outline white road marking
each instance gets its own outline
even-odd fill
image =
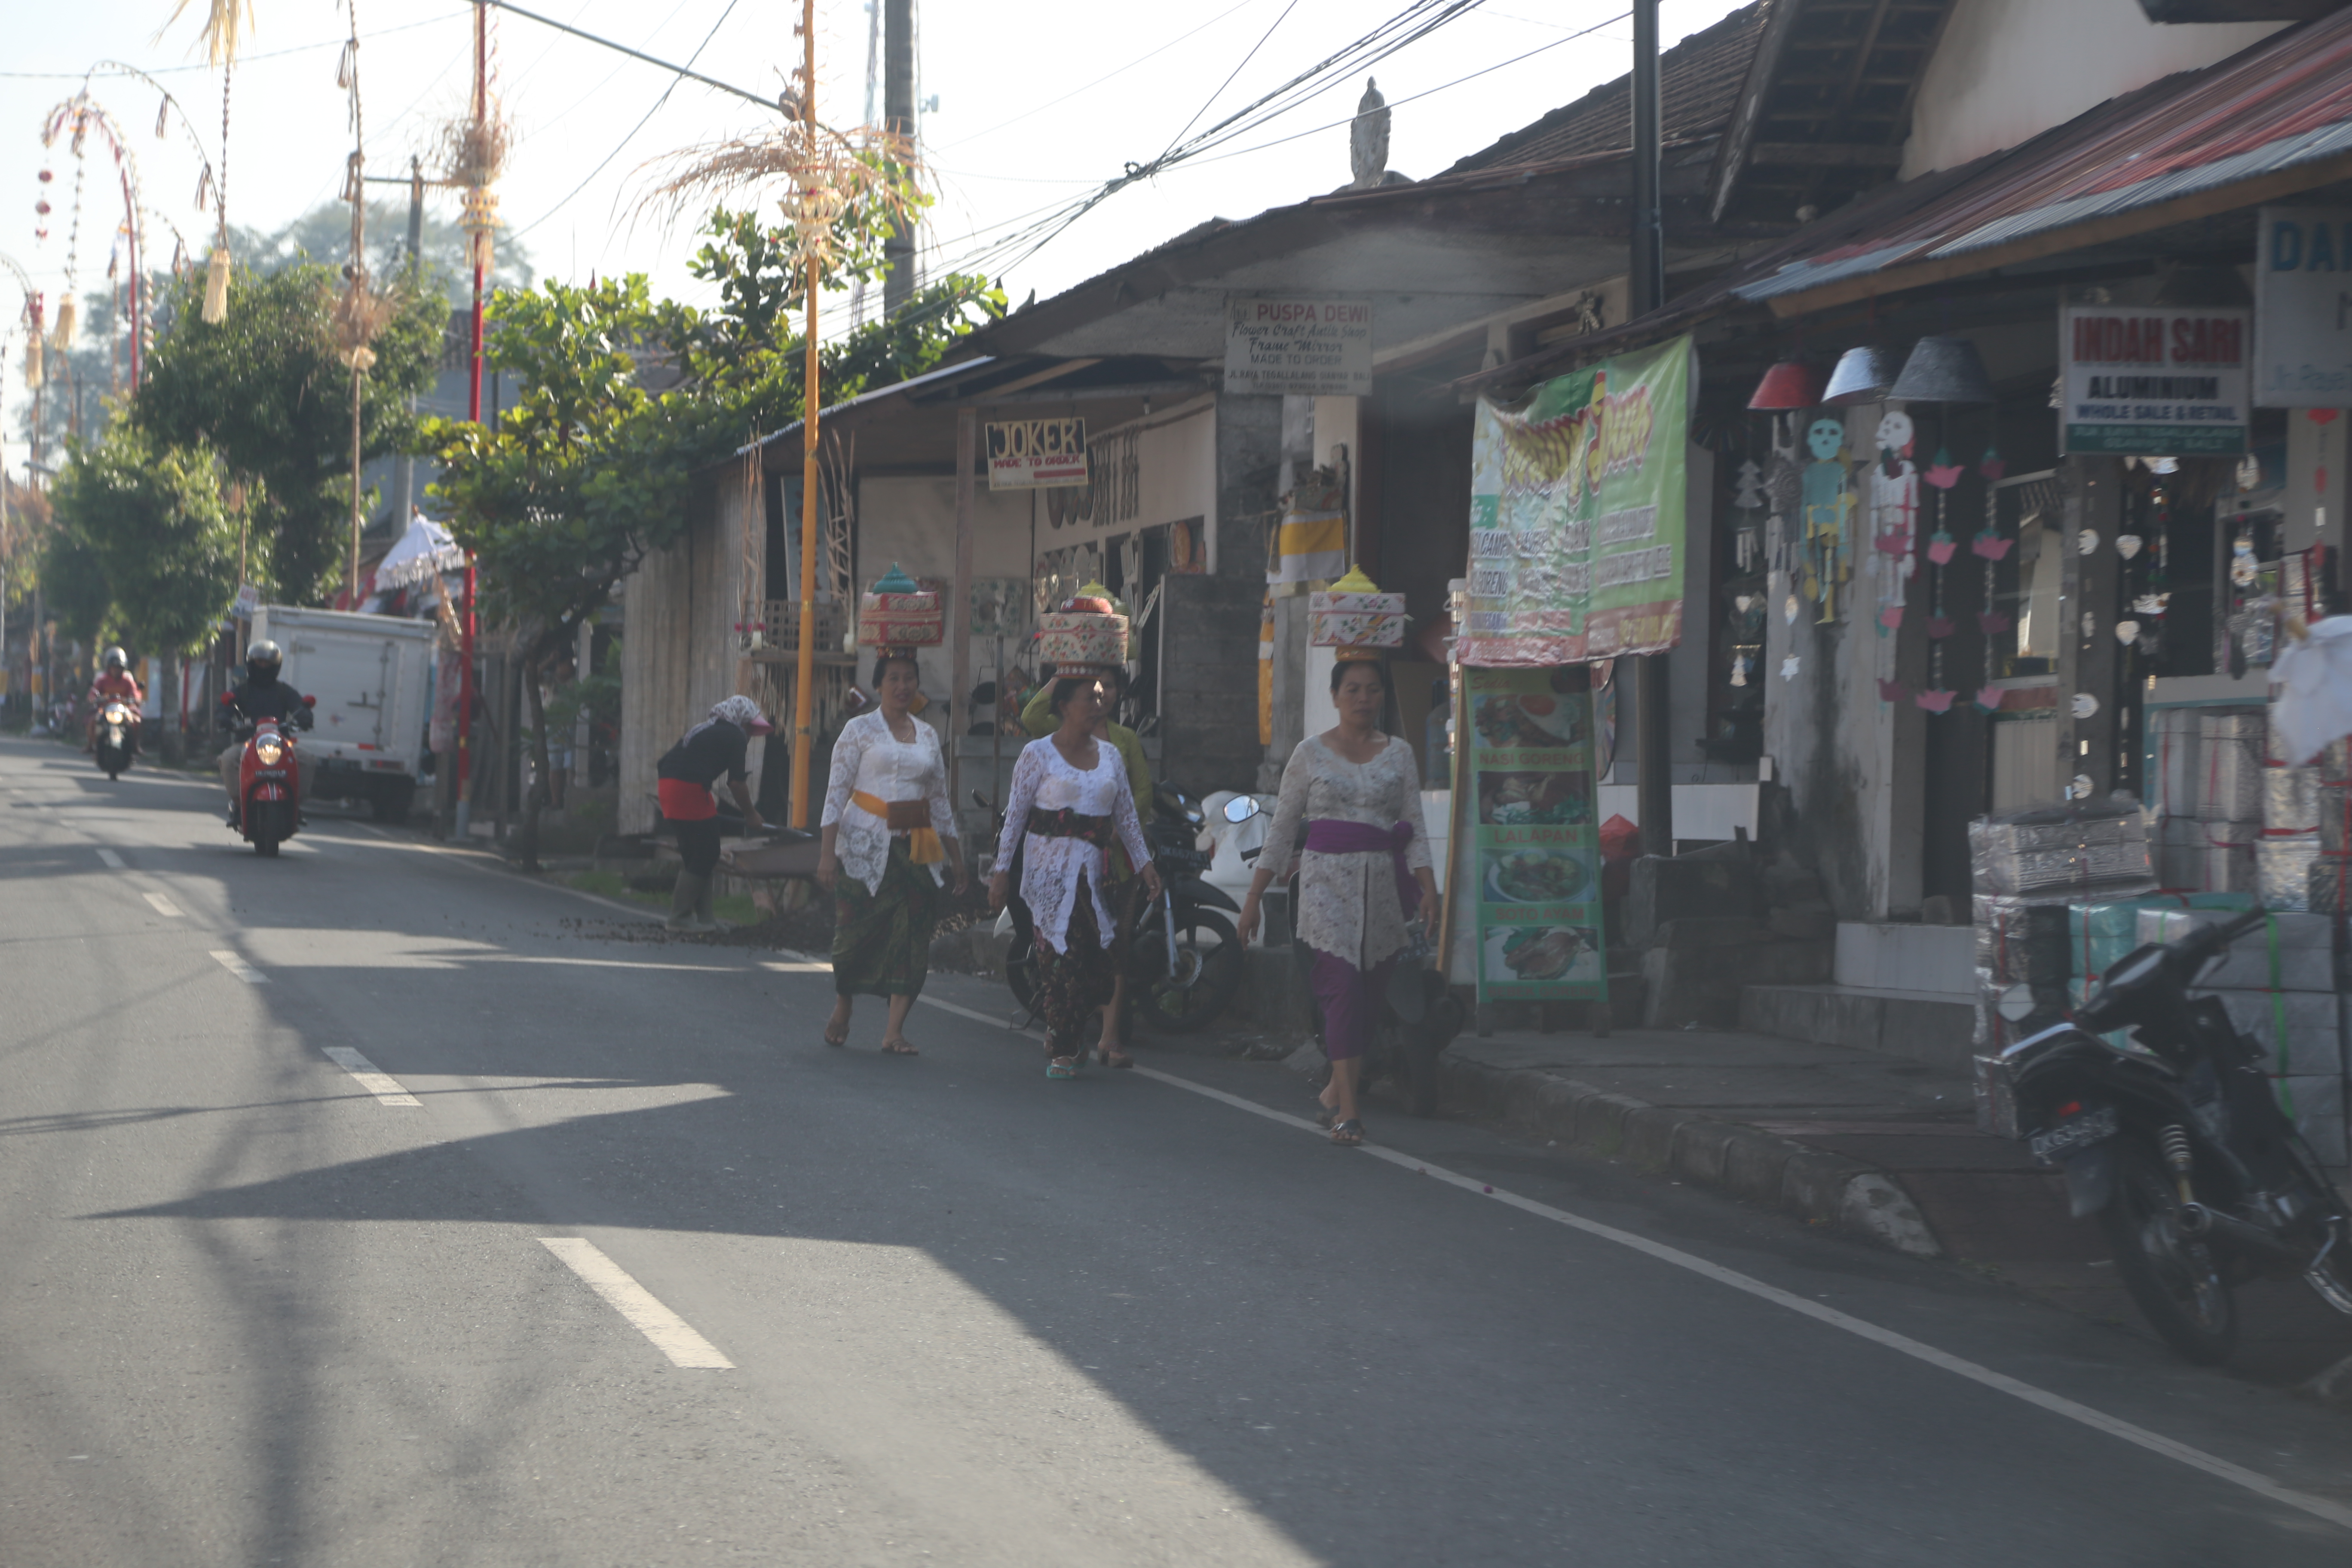
[[[142,895],[146,901],[161,915],[173,918],[180,917],[184,912],[166,897],[161,893],[149,892]]]
[[[1963,1358],[1675,1248],[1469,1178],[1398,1151],[1366,1143],[1356,1151],[1539,1217],[1629,1248],[1897,1352],[2342,1527],[2352,1530],[2352,1508],[2288,1489],[2268,1477]],[[1171,1074],[1139,1066],[1138,1074],[1327,1139],[1329,1134],[1312,1121]]]
[[[917,1000],[951,1014],[1013,1032],[1029,1035],[1033,1037],[1043,1038],[1036,1031],[1020,1029],[1008,1019],[929,996],[921,996]],[[830,970],[829,964],[821,967]]]
[[[540,1237],[543,1246],[568,1266],[677,1366],[691,1369],[732,1370],[734,1363],[587,1239],[577,1237]]]
[[[100,847],[96,852],[103,864],[111,868],[124,868],[124,862],[117,852],[110,848]]]
[[[383,1072],[356,1049],[341,1047],[323,1047],[323,1054],[345,1070],[383,1105],[394,1107],[421,1108],[421,1103],[395,1079]]]
[[[214,951],[209,955],[234,975],[250,984],[268,984],[268,977],[251,965],[238,954],[226,951]]]
[[[829,963],[804,961],[793,962],[761,961],[759,967],[769,972],[783,973],[830,973],[832,966]]]

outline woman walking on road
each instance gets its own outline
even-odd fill
[[[1288,868],[1302,825],[1306,842],[1297,858],[1297,933],[1312,952],[1311,984],[1323,1016],[1323,1038],[1332,1074],[1321,1095],[1334,1143],[1353,1145],[1364,1138],[1357,1098],[1361,1065],[1395,956],[1408,945],[1406,923],[1424,900],[1434,909],[1435,890],[1423,829],[1417,766],[1409,744],[1377,729],[1387,692],[1386,674],[1376,659],[1344,656],[1330,679],[1339,724],[1300,742],[1285,767],[1275,816],[1236,926],[1244,943],[1257,929],[1265,888]]]
[[[953,891],[961,896],[968,886],[937,731],[910,710],[919,694],[919,666],[910,649],[884,647],[874,669],[878,708],[847,721],[835,745],[823,815],[817,881],[836,899],[832,956],[837,1000],[823,1034],[828,1046],[845,1044],[856,994],[885,996],[888,1008],[882,1050],[894,1055],[919,1054],[904,1035],[905,1019],[925,983],[944,868],[953,874]]]
[[[748,828],[756,831],[764,825],[748,790],[746,756],[749,738],[772,731],[753,699],[739,694],[725,698],[656,763],[660,812],[677,831],[682,864],[667,924],[673,931],[705,932],[719,929],[712,916],[712,883],[721,844],[713,784],[724,774]]]
[[[1103,682],[1091,669],[1073,674],[1066,664],[1050,700],[1057,728],[1024,747],[1012,774],[1005,820],[1005,840],[1017,846],[1010,862],[1001,862],[990,883],[991,910],[1003,909],[1017,865],[1020,896],[1030,910],[1034,927],[1040,1006],[1048,1028],[1049,1078],[1070,1079],[1084,1058],[1086,1027],[1112,997],[1118,968],[1117,926],[1110,906],[1109,848],[1114,839],[1124,847],[1149,896],[1158,898],[1160,887],[1141,828],[1125,767],[1118,751],[1095,732],[1106,702]]]

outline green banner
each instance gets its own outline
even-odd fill
[[[1526,408],[1511,414],[1482,401],[1475,422],[1467,616],[1459,656],[1465,665],[1522,668],[1555,666],[1671,648],[1679,642],[1683,597],[1689,414],[1696,381],[1693,342],[1687,336],[1657,348],[1611,359],[1539,385]]]
[[[1480,999],[1606,999],[1592,701],[1585,668],[1463,670],[1469,722],[1468,868],[1475,875],[1477,994]]]

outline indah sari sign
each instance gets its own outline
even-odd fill
[[[1593,707],[1586,668],[1463,670],[1470,724],[1468,779],[1472,795],[1467,866],[1476,876],[1477,992],[1480,999],[1602,999],[1607,997],[1595,793]]]

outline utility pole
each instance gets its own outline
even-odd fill
[[[475,691],[474,663],[476,634],[476,566],[469,552],[465,567],[460,625],[461,661],[459,707],[455,733],[457,750],[454,805],[455,828],[461,842],[470,829],[469,784]],[[483,369],[484,292],[491,220],[487,190],[477,185],[467,192],[472,291],[469,335],[468,420],[480,423]],[[475,0],[473,109],[477,137],[481,136],[487,122],[487,0]]]
[[[410,203],[406,237],[406,271],[412,285],[421,278],[421,247],[425,185],[420,159],[413,155],[410,185]],[[394,512],[396,540],[405,529],[415,504],[415,464],[414,457],[403,454],[395,461]],[[415,399],[412,396],[408,401],[410,414],[415,413]]]
[[[1638,319],[1662,307],[1664,299],[1661,191],[1662,130],[1660,111],[1658,0],[1632,0],[1633,54],[1632,72],[1633,218],[1629,297],[1631,317]],[[1638,813],[1644,853],[1669,858],[1675,854],[1670,753],[1671,706],[1669,655],[1663,651],[1642,657],[1637,662],[1635,745]],[[1663,454],[1665,461],[1683,462],[1683,453]]]
[[[913,23],[914,0],[877,0],[884,7],[885,58],[884,66],[884,109],[887,131],[911,141],[915,133],[915,71]],[[915,279],[916,250],[911,213],[893,218],[894,231],[885,244],[884,320],[893,319],[909,300]]]

